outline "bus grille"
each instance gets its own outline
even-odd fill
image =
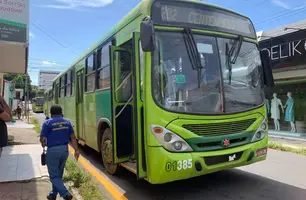
[[[228,122],[219,123],[199,124],[193,124],[183,125],[183,129],[184,128],[196,134],[202,136],[208,136],[221,135],[238,133],[246,131],[256,120],[257,119],[247,119],[247,120]]]

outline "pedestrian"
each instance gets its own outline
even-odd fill
[[[47,199],[51,200],[55,200],[58,194],[66,200],[71,200],[73,197],[64,185],[63,180],[63,174],[65,166],[66,161],[69,155],[68,148],[69,141],[70,141],[75,151],[74,154],[75,159],[78,160],[79,154],[77,141],[70,121],[62,117],[62,109],[60,105],[53,105],[50,109],[51,118],[45,121],[43,124],[40,136],[40,140],[43,148],[47,147],[46,159],[46,163],[52,185],[52,191],[48,194]]]
[[[22,110],[19,105],[16,110],[19,121],[21,118]]]
[[[11,119],[10,112],[11,114],[10,109],[8,105],[2,97],[0,95],[0,148],[7,146],[8,146],[8,135],[7,126],[5,122],[9,122]]]

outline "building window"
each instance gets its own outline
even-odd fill
[[[111,46],[111,42],[109,42],[100,50],[98,51],[99,59],[99,67],[97,71],[98,85],[97,83],[98,89],[109,89],[110,87],[110,57],[109,46]]]
[[[96,78],[95,73],[95,53],[91,55],[86,59],[86,75],[85,79],[86,83],[86,87],[85,91],[87,92],[91,92],[95,90],[95,82]]]

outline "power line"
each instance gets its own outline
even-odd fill
[[[68,49],[68,47],[63,44],[49,34],[33,22],[31,24],[36,28],[42,32],[51,39],[57,43],[61,46],[66,49]],[[72,54],[76,55],[76,52],[75,54],[72,50],[71,53],[74,53]]]
[[[33,57],[29,57],[30,60],[40,61],[43,62],[47,62],[60,64],[69,66],[70,64],[60,62],[56,61],[46,60]]]
[[[255,6],[259,6],[268,2],[270,0],[264,0],[262,1],[257,4],[255,4]]]
[[[274,23],[277,22],[282,21],[280,20],[284,17],[297,16],[299,16],[305,14],[306,14],[305,11],[306,10],[299,10],[296,12],[289,12],[283,15],[278,16],[265,21],[266,22],[262,22],[259,26],[256,27],[258,28],[262,27],[262,23],[263,24],[274,22]]]
[[[301,4],[292,8],[294,10],[289,10],[289,11],[286,9],[282,10],[284,11],[273,13],[275,14],[270,15],[270,18],[259,21],[255,21],[254,25],[255,24],[256,25],[262,23],[263,23],[272,19],[280,17],[286,14],[291,13],[297,12],[301,10],[305,4],[304,2],[303,4]]]

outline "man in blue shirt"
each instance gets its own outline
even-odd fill
[[[71,141],[73,147],[75,151],[74,155],[77,160],[79,156],[78,146],[76,139],[73,128],[70,121],[62,117],[62,109],[60,105],[53,105],[50,109],[51,118],[45,121],[42,128],[40,136],[40,140],[43,147],[47,146],[46,163],[52,185],[52,190],[46,198],[50,200],[55,200],[58,194],[66,200],[70,200],[73,198],[65,186],[62,179],[66,161],[69,155],[68,148],[69,141]]]

